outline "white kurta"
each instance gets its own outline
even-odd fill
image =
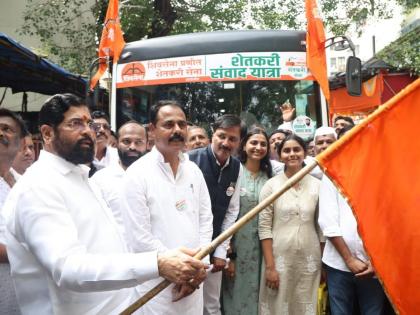
[[[5,181],[3,177],[0,177],[0,244],[5,244],[5,237],[6,223],[4,215],[2,209],[5,202],[11,190],[11,188],[7,182]],[[10,171],[16,182],[20,177],[20,175],[15,171],[11,168]]]
[[[136,252],[152,250],[162,251],[179,247],[196,248],[210,243],[212,235],[212,215],[210,198],[204,178],[199,168],[180,153],[180,162],[175,178],[168,162],[166,164],[162,155],[154,146],[151,152],[132,164],[127,170],[123,190],[123,204],[122,213],[129,243],[132,249]],[[177,302],[172,302],[171,285],[141,308],[145,315],[169,315],[173,314],[192,315],[203,315],[202,289],[197,290],[191,295]],[[162,280],[151,280],[139,287],[140,293],[144,294]]]
[[[121,203],[120,198],[120,191],[123,181],[125,174],[124,170],[119,163],[117,164],[113,164],[98,171],[89,179],[93,184],[98,186],[104,199],[109,207],[110,207],[115,218],[117,222],[121,227],[123,226],[121,212],[120,207]]]
[[[116,148],[109,146],[107,146],[105,155],[103,156],[101,160],[99,160],[95,157],[93,161],[94,166],[99,170],[108,166],[118,164],[119,162],[118,150]]]
[[[318,221],[324,235],[327,239],[323,254],[322,261],[327,265],[333,268],[348,272],[350,271],[345,262],[328,237],[333,237],[342,236],[352,255],[363,261],[368,261],[369,259],[364,249],[363,243],[357,231],[357,222],[349,205],[337,189],[331,180],[325,175],[321,182],[319,198],[319,217]]]
[[[137,254],[128,253],[125,244],[110,210],[98,193],[93,190],[88,181],[88,168],[83,165],[78,167],[51,153],[41,151],[39,159],[20,179],[11,192],[4,208],[7,220],[6,242],[19,304],[23,314],[118,314],[137,298],[136,290],[132,288],[141,282],[152,279],[158,276],[156,252]]]

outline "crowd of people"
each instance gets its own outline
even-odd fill
[[[108,116],[100,111],[90,112],[85,102],[72,94],[58,94],[46,101],[39,114],[39,126],[43,147],[36,162],[33,142],[21,118],[10,110],[0,109],[0,275],[1,279],[0,314],[118,314],[165,279],[173,283],[138,310],[138,314],[153,315],[272,315],[285,314],[316,315],[319,283],[327,282],[331,315],[353,315],[356,307],[362,315],[383,315],[386,298],[357,231],[357,223],[349,205],[328,177],[317,167],[231,237],[227,239],[201,261],[193,257],[200,249],[205,247],[268,196],[282,187],[285,182],[321,152],[354,126],[352,119],[344,116],[335,117],[334,127],[318,127],[312,141],[303,141],[288,125],[293,116],[293,108],[283,107],[284,124],[269,135],[261,125],[246,126],[237,115],[225,114],[215,119],[210,136],[203,127],[189,125],[181,105],[174,101],[159,101],[150,108],[150,124],[146,127],[135,121],[125,122],[113,138]]]

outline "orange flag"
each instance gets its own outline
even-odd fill
[[[307,21],[306,46],[307,48],[307,65],[310,71],[319,84],[328,102],[330,98],[329,84],[327,73],[327,69],[325,47],[325,36],[323,24],[316,2],[316,0],[305,0],[306,15]]]
[[[365,248],[380,280],[393,305],[401,315],[418,314],[420,297],[420,143],[417,137],[420,115],[420,79],[417,79],[360,124],[352,129],[344,136],[316,158],[320,165],[348,199],[357,220],[359,233],[363,240]]]
[[[110,0],[109,3],[105,19],[104,26],[99,46],[99,57],[105,58],[106,57],[113,57],[113,63],[116,64],[123,49],[125,44],[118,15],[118,0]],[[102,58],[100,61],[99,68],[95,76],[91,79],[90,88],[93,89],[101,77],[105,72],[107,65],[105,61]]]

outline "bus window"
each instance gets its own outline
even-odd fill
[[[119,114],[119,124],[131,119],[144,123],[148,122],[148,108],[156,101],[169,99],[177,101],[183,105],[189,121],[193,124],[204,126],[207,130],[212,122],[220,115],[227,113],[237,114],[244,120],[247,125],[260,124],[265,127],[267,131],[271,132],[278,127],[281,122],[281,116],[280,105],[288,101],[296,108],[296,116],[304,115],[310,117],[315,123],[320,122],[319,117],[320,113],[317,111],[316,92],[317,85],[312,81],[225,81],[223,82],[211,82],[185,83],[140,87],[123,88],[118,90],[118,99],[122,101],[117,107]]]

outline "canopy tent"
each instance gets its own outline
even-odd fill
[[[86,86],[86,80],[80,76],[72,74],[63,69],[44,58],[42,58],[9,37],[5,33],[0,33],[0,87],[7,87],[11,88],[13,93],[26,92],[34,92],[49,95],[60,93],[73,93],[81,96],[85,96]]]

